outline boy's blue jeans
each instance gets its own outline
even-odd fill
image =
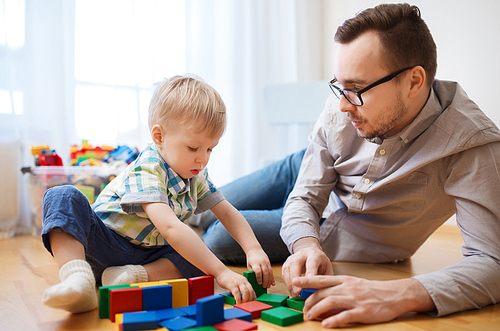
[[[284,205],[295,184],[305,150],[302,150],[249,175],[241,178],[220,188],[228,202],[241,212],[252,228],[259,242],[272,262],[283,262],[290,254],[279,234]],[[198,222],[206,224],[212,223],[202,236],[206,244],[215,254],[218,258],[227,263],[246,263],[245,253],[235,240],[230,236],[223,226],[209,210],[199,216]]]
[[[100,282],[102,273],[108,266],[121,266],[129,264],[136,265],[144,265],[162,258],[167,258],[176,266],[185,278],[189,278],[204,275],[204,273],[186,260],[169,245],[148,248],[136,245],[107,227],[93,211],[86,197],[75,187],[67,185],[54,187],[46,191],[43,198],[43,222],[44,226],[42,234],[43,243],[48,251],[52,253],[48,233],[52,231],[64,231],[74,236],[85,247],[85,258],[92,268],[97,282]]]

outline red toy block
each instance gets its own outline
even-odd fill
[[[238,308],[251,313],[252,315],[252,319],[259,319],[261,316],[261,312],[265,310],[273,308],[273,306],[257,301],[252,301],[244,303],[238,304],[233,307]]]
[[[238,319],[232,319],[212,326],[219,331],[239,331],[256,330],[258,329],[258,325],[254,323]]]
[[[129,312],[142,311],[142,288],[122,288],[120,289],[114,289],[110,291],[110,312],[109,316],[111,321],[115,323],[115,314],[120,313]]]
[[[214,277],[210,275],[205,276],[201,276],[188,279],[189,287],[189,305],[195,305],[197,300],[204,297],[210,296],[214,294]]]

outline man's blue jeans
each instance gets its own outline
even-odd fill
[[[220,188],[228,202],[240,211],[252,228],[258,240],[272,262],[283,262],[290,254],[279,234],[284,205],[296,181],[305,150],[302,150],[249,175],[241,178]],[[206,244],[215,254],[218,258],[227,263],[246,263],[245,253],[235,240],[230,236],[223,226],[209,210],[198,216],[198,222],[206,224],[212,223],[202,236]]]

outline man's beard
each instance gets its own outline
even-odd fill
[[[373,123],[374,129],[371,131],[364,132],[358,128],[356,128],[358,136],[362,138],[369,139],[377,137],[382,137],[394,127],[408,111],[408,107],[403,103],[400,92],[396,98],[396,103],[389,112],[387,112],[380,116],[376,123]],[[366,120],[362,118],[358,119],[353,117],[348,113],[348,117],[352,122],[352,120],[361,122],[366,123]]]

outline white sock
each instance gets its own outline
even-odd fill
[[[52,286],[45,291],[42,298],[42,302],[49,307],[66,310],[72,313],[80,313],[90,311],[97,308],[96,284],[93,272],[90,265],[85,260],[72,260],[63,265],[59,271],[59,275],[62,282]]]
[[[139,265],[124,265],[126,266],[110,267],[106,268],[102,274],[101,281],[103,286],[109,286],[127,284],[147,282],[148,280],[148,275],[146,270],[143,266]]]

